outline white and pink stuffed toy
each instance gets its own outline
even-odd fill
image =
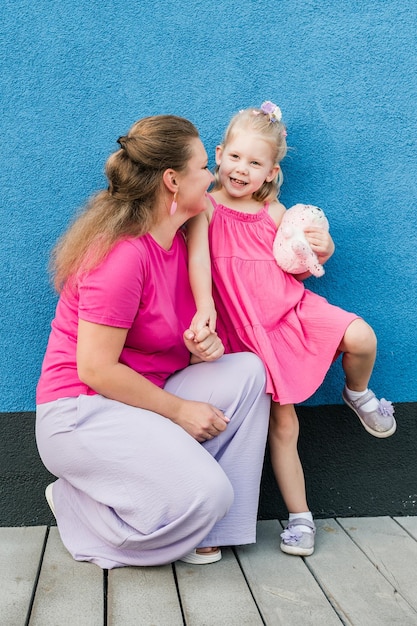
[[[317,256],[312,250],[304,234],[304,230],[311,226],[319,227],[329,231],[329,223],[322,209],[312,205],[296,204],[288,209],[285,213],[276,234],[273,245],[273,252],[276,262],[285,272],[293,274],[300,274],[308,271],[314,276],[319,277],[323,275],[325,271],[323,267],[320,263]]]

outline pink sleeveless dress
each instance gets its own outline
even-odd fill
[[[332,305],[324,298],[306,289],[302,283],[279,268],[272,254],[272,250],[276,227],[268,212],[268,203],[256,214],[248,214],[236,211],[215,202],[210,195],[214,210],[209,228],[209,239],[212,262],[213,292],[218,315],[217,330],[225,345],[226,352],[252,351],[264,361],[267,373],[267,393],[272,394],[272,399],[282,404],[300,403],[310,397],[321,384],[332,362],[338,355],[338,347],[349,324],[359,316]]]

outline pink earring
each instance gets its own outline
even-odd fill
[[[177,195],[177,191],[176,193],[175,191],[174,196],[170,209],[170,214],[171,216],[174,215],[177,209],[177,201],[176,199]]]

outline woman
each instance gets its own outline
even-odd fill
[[[221,559],[220,546],[254,542],[260,479],[269,413],[269,400],[265,392],[265,377],[262,363],[252,354],[223,355],[224,349],[219,337],[206,326],[197,335],[188,328],[196,310],[188,279],[186,246],[181,226],[205,209],[205,193],[213,178],[207,168],[207,154],[193,124],[177,116],[157,116],[141,119],[118,142],[120,147],[106,162],[109,189],[99,192],[57,245],[53,257],[55,285],[60,295],[37,389],[37,445],[44,464],[59,479],[46,489],[47,500],[55,515],[62,540],[75,559],[94,562],[102,568],[169,563],[177,559],[195,563],[209,563]]]

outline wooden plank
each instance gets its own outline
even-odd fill
[[[321,586],[344,623],[365,626],[385,625],[415,626],[417,622],[417,615],[407,602],[377,569],[334,519],[316,521],[317,529],[316,550],[314,554],[306,559],[306,563]]]
[[[41,571],[30,621],[30,626],[59,626],[69,624],[73,626],[102,626],[104,621],[103,582],[103,571],[98,567],[89,563],[75,561],[66,550],[61,541],[56,527],[51,527]]]
[[[405,517],[395,517],[394,520],[400,525],[417,541],[417,516],[409,516]]]
[[[399,525],[389,517],[376,517],[374,518],[360,518],[338,519],[338,521],[353,540],[363,551],[369,559],[387,579],[401,596],[405,598],[416,611],[415,619],[417,624],[417,577],[416,573],[417,553],[417,542]]]
[[[239,547],[237,551],[240,562],[265,623],[269,626],[306,626],[323,626],[340,626],[340,620],[306,566],[304,559],[284,554],[280,549],[280,535],[282,528],[277,520],[258,522],[257,531],[257,541],[255,545]]]
[[[4,626],[14,626],[25,623],[40,562],[45,538],[46,526],[14,528],[0,528],[0,591],[0,623]]]
[[[148,626],[183,626],[183,621],[172,566],[168,565],[159,567],[129,567],[111,570],[108,576],[108,626],[136,626],[142,624]]]
[[[222,549],[223,556],[222,560],[216,563],[205,565],[193,565],[179,562],[175,564],[180,595],[184,612],[186,626],[262,626],[262,621],[240,568],[231,549]]]

